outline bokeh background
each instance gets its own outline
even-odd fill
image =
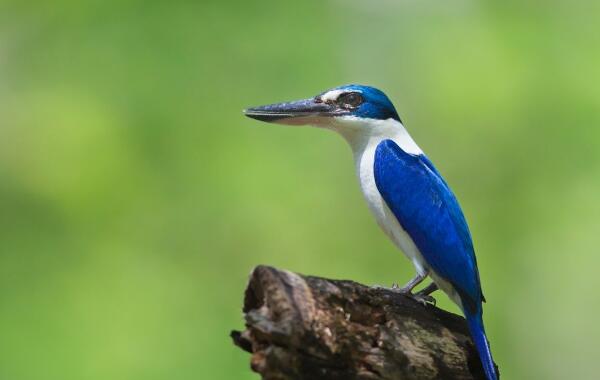
[[[363,201],[355,179],[350,151],[341,138],[327,131],[262,124],[241,116],[243,107],[310,96],[333,86],[355,82],[381,87],[393,100],[410,132],[449,181],[461,201],[473,233],[486,297],[485,318],[494,354],[505,379],[597,379],[599,329],[600,191],[600,3],[593,1],[348,1],[56,1],[0,1],[0,379],[20,380],[39,379],[257,379],[249,370],[249,356],[230,344],[229,330],[242,327],[242,293],[251,267],[262,263],[310,274],[388,285],[406,281],[413,273],[411,265],[380,232]],[[442,294],[437,295],[440,306],[458,311]]]

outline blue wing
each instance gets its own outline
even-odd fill
[[[384,140],[376,147],[374,166],[374,173],[376,185],[386,203],[400,223],[410,236],[432,270],[437,274],[452,284],[459,294],[464,307],[472,311],[478,310],[483,299],[475,256],[470,233],[462,211],[453,193],[429,159],[423,155],[412,155],[405,152],[392,140]]]

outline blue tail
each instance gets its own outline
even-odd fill
[[[498,375],[496,372],[489,345],[485,332],[481,312],[473,314],[469,313],[465,313],[471,335],[483,366],[484,371],[488,380],[498,380]]]

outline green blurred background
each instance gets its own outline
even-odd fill
[[[384,285],[406,281],[413,273],[411,266],[378,229],[359,192],[349,149],[340,137],[322,130],[267,125],[242,117],[241,110],[247,106],[310,96],[330,87],[351,82],[380,86],[394,101],[409,131],[450,182],[462,203],[474,237],[486,298],[485,319],[494,354],[505,379],[597,379],[600,299],[597,295],[600,236],[600,50],[599,3],[595,1],[283,1],[258,2],[238,1],[20,1],[0,1],[0,379],[257,379],[249,370],[249,355],[231,345],[228,330],[241,327],[242,292],[252,266],[262,263],[310,274]],[[437,295],[440,306],[457,311],[442,293]]]

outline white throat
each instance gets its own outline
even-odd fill
[[[326,128],[334,130],[343,136],[352,148],[355,159],[363,155],[365,151],[371,148],[375,149],[380,142],[387,139],[393,140],[401,149],[410,154],[418,155],[423,153],[404,127],[399,121],[390,118],[386,120],[368,119],[351,116],[335,117],[332,122]]]

